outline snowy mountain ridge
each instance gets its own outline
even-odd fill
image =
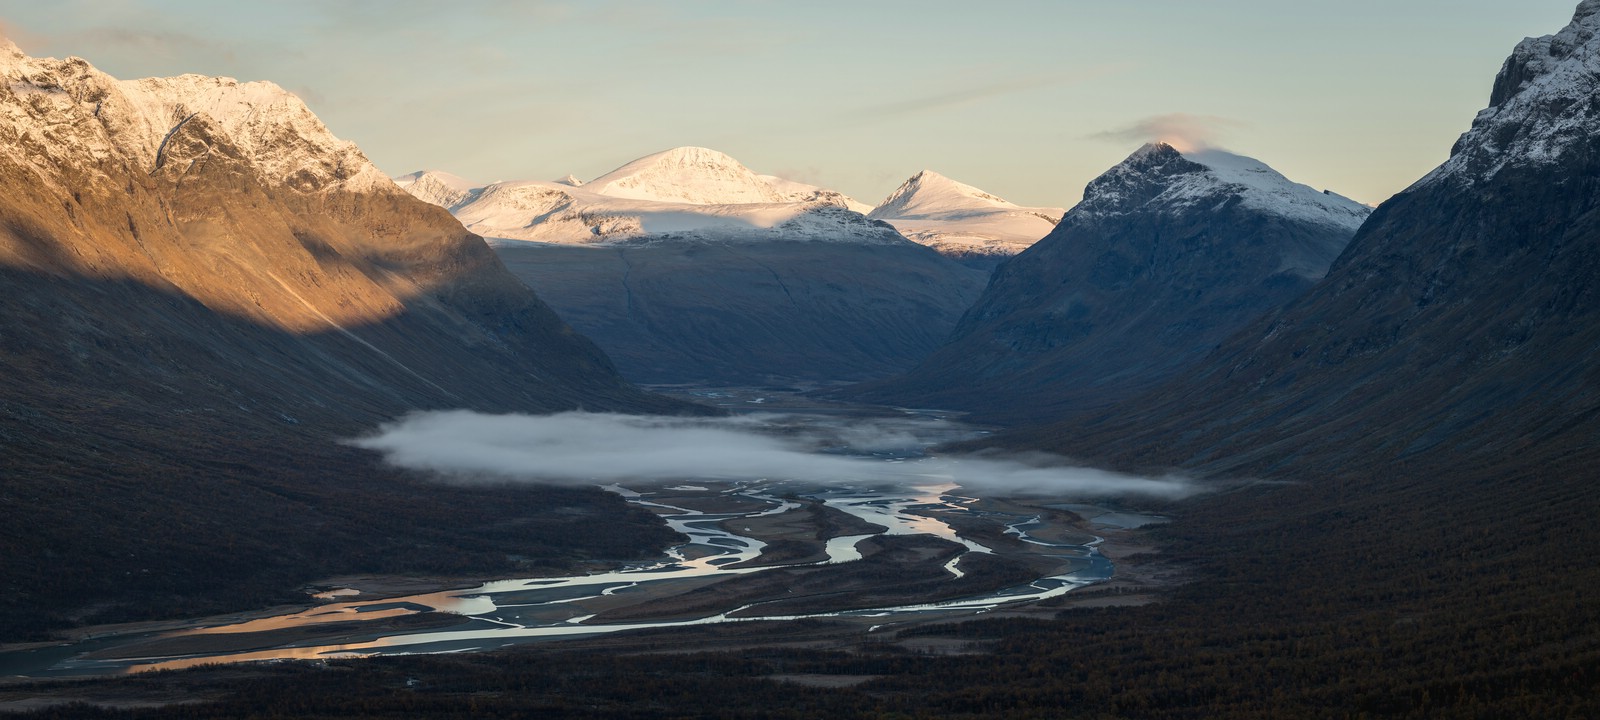
[[[79,58],[30,58],[11,42],[0,37],[0,92],[25,100],[33,112],[68,118],[79,113],[94,117],[94,123],[58,123],[47,134],[27,113],[14,109],[0,117],[0,121],[19,141],[54,161],[32,163],[46,177],[64,161],[85,157],[101,161],[118,159],[151,172],[165,161],[162,153],[167,137],[185,124],[196,121],[213,124],[256,166],[270,183],[309,192],[341,190],[358,192],[393,191],[392,183],[350,142],[336,138],[297,96],[270,82],[240,82],[234,79],[193,75],[118,81]]]
[[[1259,160],[1214,149],[1184,153],[1165,143],[1150,143],[1138,149],[1124,161],[1089,183],[1083,201],[1069,212],[1068,216],[1102,216],[1162,209],[1183,210],[1208,204],[1236,201],[1248,208],[1291,220],[1355,231],[1373,209],[1339,195],[1293,182]]]
[[[1585,0],[1579,4],[1570,25],[1553,35],[1525,39],[1517,45],[1496,76],[1488,108],[1481,110],[1453,148],[1450,159],[1413,185],[1411,189],[1442,181],[1469,185],[1489,180],[1509,164],[1549,165],[1590,140],[1590,129],[1600,122],[1600,110],[1592,101],[1600,79],[1600,0]]]
[[[417,197],[450,210],[470,230],[490,239],[592,245],[688,240],[724,242],[755,242],[773,240],[894,244],[907,242],[891,226],[865,218],[866,206],[838,192],[772,176],[757,175],[725,153],[687,146],[642,157],[587,183],[570,176],[559,181],[509,181],[479,187],[446,172],[423,171],[396,178],[395,183]]]
[[[845,208],[866,216],[873,210],[872,206],[860,202],[840,192],[772,175],[760,175],[760,179],[770,184],[787,202],[821,202]]]

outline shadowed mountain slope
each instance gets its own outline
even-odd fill
[[[496,503],[485,492],[425,484],[377,466],[374,458],[337,442],[413,409],[458,407],[535,412],[575,408],[674,411],[684,407],[629,387],[597,348],[572,330],[502,266],[489,248],[442,211],[407,196],[368,163],[353,145],[333,137],[299,100],[274,85],[195,76],[118,82],[79,60],[32,59],[7,44],[0,48],[0,185],[0,352],[8,377],[0,391],[0,440],[5,460],[0,586],[6,590],[3,634],[65,621],[211,609],[285,592],[315,574],[368,569],[461,571],[508,567],[505,548],[521,546],[525,556],[556,562],[587,555],[632,554],[671,535],[597,491],[551,490],[543,501],[526,493]],[[561,505],[631,517],[611,539],[576,530],[572,518],[541,514]]]
[[[1256,316],[1303,293],[1320,277],[1368,212],[1352,201],[1296,184],[1255,160],[1217,151],[1184,154],[1166,145],[1147,145],[1089,184],[1084,198],[1046,238],[995,270],[981,298],[966,312],[948,342],[904,376],[845,390],[844,394],[866,400],[914,406],[965,409],[984,419],[1006,422],[1037,421],[1126,398],[1196,362],[1223,339]]]

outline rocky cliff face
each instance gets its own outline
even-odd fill
[[[1586,0],[1570,26],[1553,36],[1527,40],[1519,45],[1496,79],[1490,107],[1480,113],[1445,164],[1379,208],[1317,287],[1232,337],[1197,368],[1158,391],[1108,411],[1028,435],[1025,441],[1066,448],[1125,464],[1180,464],[1221,473],[1319,472],[1412,465],[1536,467],[1593,447],[1600,436],[1600,363],[1600,301],[1593,284],[1600,269],[1600,122],[1592,90],[1600,81],[1600,1]]]
[[[1305,292],[1323,274],[1368,212],[1354,202],[1291,182],[1257,161],[1216,151],[1186,155],[1166,145],[1148,145],[1092,182],[1080,202],[1049,236],[997,269],[980,299],[965,314],[949,342],[904,377],[858,388],[860,398],[902,404],[970,410],[987,419],[1009,422],[1036,421],[1126,398],[1199,360],[1227,336],[1260,314]]]
[[[410,484],[336,441],[414,408],[471,407],[492,410],[551,411],[576,407],[671,410],[677,406],[627,386],[601,352],[574,332],[502,266],[490,249],[442,210],[408,197],[368,163],[355,146],[334,137],[299,100],[274,85],[195,76],[117,82],[81,60],[30,59],[7,42],[0,54],[0,354],[8,376],[0,391],[0,447],[6,460],[3,543],[4,586],[18,603],[38,602],[56,611],[143,592],[206,593],[215,580],[221,602],[238,602],[237,588],[287,587],[291,574],[349,568],[389,552],[391,568],[406,565],[398,548],[430,533],[432,548],[450,547],[453,531],[437,522],[453,490]],[[60,572],[43,552],[66,558],[81,570],[71,579],[45,580]],[[97,573],[108,562],[140,574],[131,580]],[[0,614],[21,621],[38,615],[10,609]]]

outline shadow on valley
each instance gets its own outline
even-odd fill
[[[193,299],[134,282],[47,275],[0,269],[0,350],[8,375],[0,394],[0,451],[5,459],[0,536],[0,638],[40,639],[45,631],[83,623],[189,615],[304,599],[289,590],[304,582],[335,573],[374,572],[445,574],[571,569],[584,561],[647,557],[676,537],[649,515],[598,489],[450,486],[378,464],[377,455],[336,442],[411,409],[471,406],[490,411],[542,412],[595,406],[671,412],[693,406],[641,393],[614,379],[602,354],[541,346],[523,339],[529,327],[554,320],[529,313],[484,314],[500,351],[464,353],[450,344],[471,338],[438,333],[439,322],[408,313],[347,330],[297,334],[214,313]]]
[[[627,379],[645,383],[758,384],[776,382],[837,382],[881,377],[905,370],[939,345],[981,290],[986,275],[912,243],[886,245],[766,240],[721,243],[666,241],[598,247],[495,241],[499,258],[577,329],[604,349]]]

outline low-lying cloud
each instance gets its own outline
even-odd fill
[[[466,411],[418,412],[381,427],[374,435],[351,441],[353,445],[381,452],[392,465],[465,479],[566,484],[604,484],[645,481],[721,480],[781,480],[820,484],[902,484],[954,482],[968,489],[1094,497],[1136,494],[1173,498],[1192,494],[1196,489],[1188,480],[1175,476],[1149,478],[1073,466],[1064,458],[1036,453],[920,456],[919,451],[931,444],[962,436],[961,426],[934,420],[845,420],[783,415],[689,418],[573,412],[545,416],[493,415]]]

